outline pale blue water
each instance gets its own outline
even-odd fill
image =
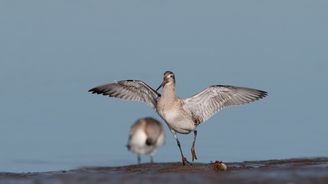
[[[137,119],[144,116],[152,116],[159,118],[153,110],[144,104],[124,101],[101,96],[88,94],[87,90],[97,85],[123,79],[140,79],[155,88],[161,83],[163,72],[170,70],[176,73],[178,96],[187,97],[212,84],[227,84],[251,87],[269,91],[269,96],[261,101],[251,104],[223,110],[198,128],[197,152],[200,162],[209,162],[213,160],[234,161],[297,157],[328,156],[328,123],[327,119],[328,37],[328,1],[272,1],[268,2],[250,1],[68,1],[12,1],[0,1],[0,85],[0,171],[20,172],[25,171],[44,171],[68,169],[84,166],[110,166],[132,164],[136,163],[136,156],[126,150],[127,134],[132,123]],[[175,141],[166,126],[166,144],[160,149],[154,161],[167,162],[179,161],[179,153]],[[190,150],[192,135],[180,135],[185,154],[190,158]],[[143,161],[149,161],[149,157],[143,157]]]

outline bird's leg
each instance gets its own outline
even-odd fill
[[[176,140],[177,144],[179,148],[182,160],[182,164],[185,165],[187,164],[190,165],[192,164],[184,157],[181,147],[180,141],[179,141],[175,131],[171,129],[171,131],[173,135]]]
[[[196,158],[197,161],[196,151],[195,150],[195,145],[197,134],[197,130],[194,130],[194,137],[191,149],[192,156],[192,160],[193,162]]]
[[[141,162],[141,157],[139,153],[137,157],[138,163],[139,165]]]

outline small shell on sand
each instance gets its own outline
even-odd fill
[[[225,165],[222,161],[218,161],[216,160],[215,162],[211,162],[211,163],[213,170],[218,171],[226,171],[227,169],[226,163]]]

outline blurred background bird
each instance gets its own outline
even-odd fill
[[[165,140],[164,129],[161,123],[157,120],[151,117],[144,117],[146,118],[141,118],[136,121],[131,127],[131,129],[129,135],[127,147],[129,151],[136,153],[138,156],[138,164],[142,163],[141,162],[141,155],[150,155],[150,162],[153,163],[153,157],[155,152],[158,147],[162,146]]]

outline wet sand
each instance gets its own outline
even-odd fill
[[[77,184],[95,183],[93,184],[124,183],[128,184],[141,183],[147,184],[150,183],[184,183],[188,184],[197,183],[269,183],[282,183],[291,184],[314,183],[328,184],[328,158],[307,158],[305,159],[271,160],[261,161],[250,161],[230,163],[225,163],[227,167],[226,171],[221,170],[217,162],[207,163],[196,163],[190,166],[182,166],[181,163],[161,163],[121,166],[122,167],[93,167],[83,168],[65,171],[30,173],[0,173],[0,184],[60,184],[64,183]]]

